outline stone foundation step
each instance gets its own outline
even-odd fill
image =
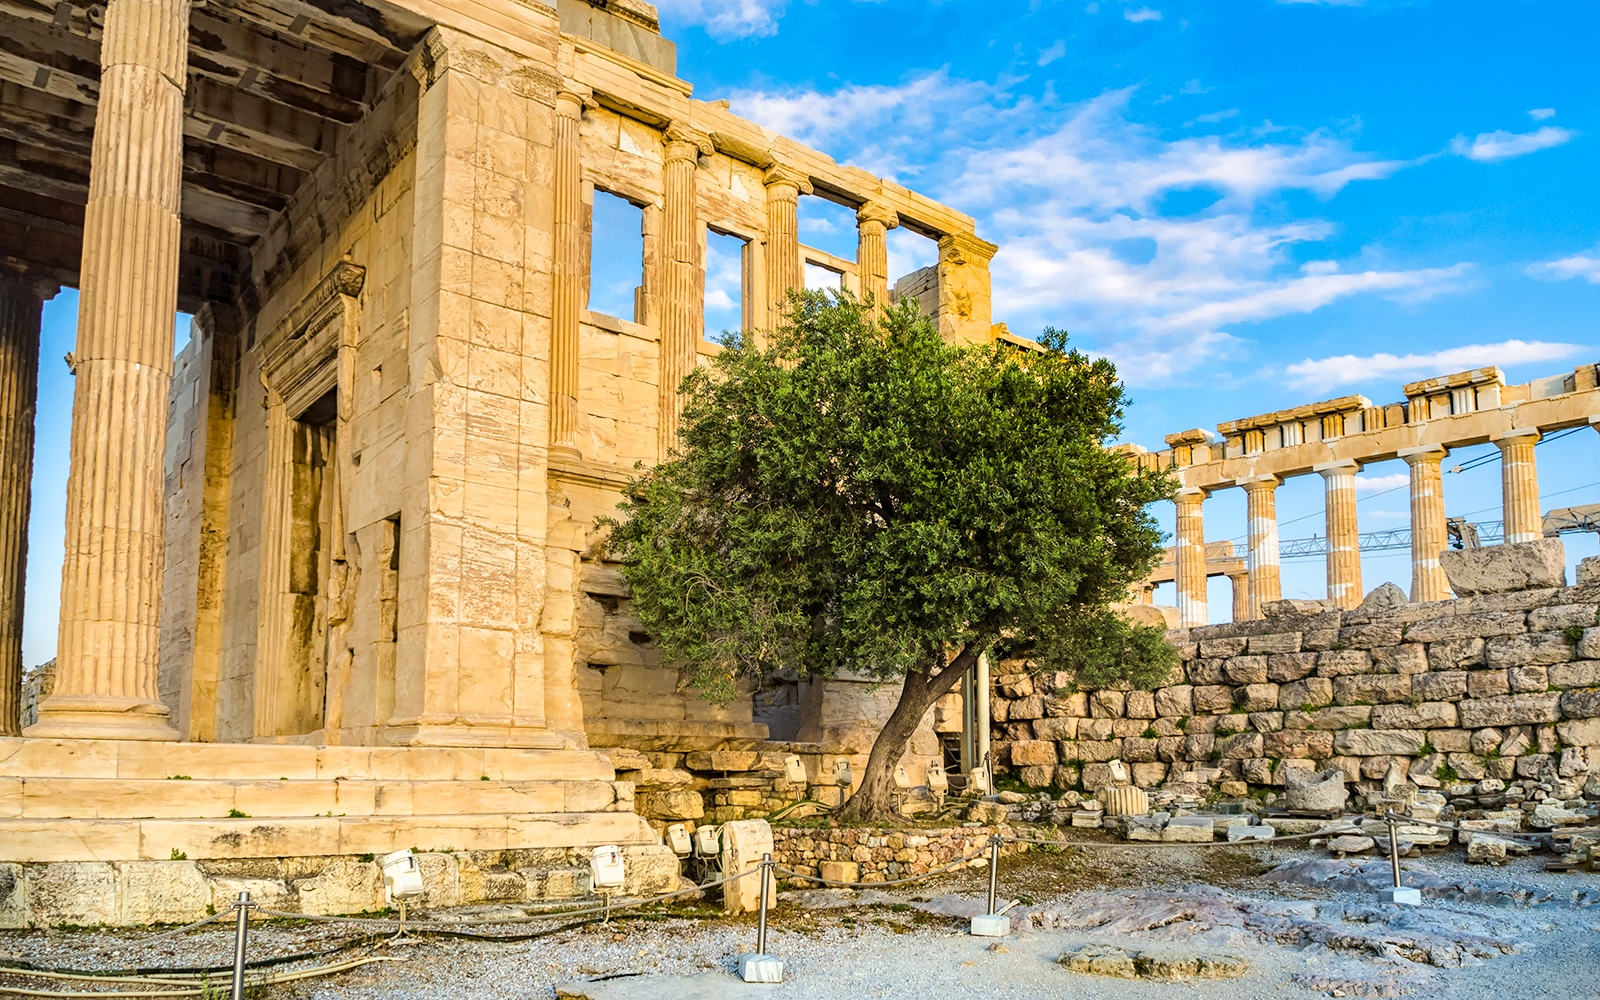
[[[420,815],[583,813],[633,809],[632,783],[597,780],[338,780],[119,779],[66,777],[0,777],[0,819],[228,818],[235,811],[247,818],[399,816]]]
[[[642,818],[630,811],[608,812],[492,815],[478,814],[344,817],[137,819],[0,819],[0,862],[30,863],[92,861],[199,860],[383,854],[407,848],[438,852],[594,847],[607,844],[630,845],[659,844],[659,838]]]
[[[0,778],[41,776],[116,779],[166,779],[181,775],[194,779],[251,780],[340,780],[395,781],[440,780],[476,781],[486,776],[492,781],[563,780],[614,780],[612,764],[601,753],[587,750],[540,750],[493,748],[317,746],[0,738]]]

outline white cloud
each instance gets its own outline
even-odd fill
[[[1099,10],[1099,2],[1094,2],[1089,4],[1085,8],[1085,13],[1090,14],[1096,14]]]
[[[1145,7],[1137,9],[1124,9],[1124,18],[1131,22],[1137,23],[1162,20],[1163,15],[1160,11]]]
[[[1547,107],[1543,108],[1530,109],[1527,114],[1536,121],[1541,121],[1554,117],[1556,113],[1556,109]]]
[[[1200,115],[1193,121],[1208,123],[1216,123],[1229,118],[1238,116],[1240,112],[1237,108]]]
[[[1198,94],[1206,92],[1207,88],[1203,87],[1199,79],[1192,79],[1184,84],[1180,90],[1180,93],[1187,94]]]
[[[1594,257],[1580,254],[1556,260],[1531,265],[1525,270],[1532,276],[1548,280],[1568,280],[1579,276],[1592,284],[1600,284],[1600,249],[1596,249]]]
[[[1365,0],[1276,0],[1281,4],[1306,3],[1334,6],[1360,6]]]
[[[786,6],[786,0],[660,0],[657,5],[663,20],[672,23],[702,26],[712,37],[722,40],[775,35]]]
[[[1057,40],[1053,45],[1040,51],[1037,64],[1042,67],[1047,65],[1063,57],[1066,52],[1066,44],[1064,40]]]
[[[1377,493],[1409,485],[1409,474],[1398,472],[1384,475],[1370,476],[1357,475],[1354,479],[1355,489],[1357,493]]]
[[[1397,355],[1382,353],[1366,356],[1346,355],[1314,360],[1310,359],[1288,366],[1286,370],[1294,387],[1322,391],[1338,386],[1351,386],[1377,380],[1409,375],[1434,376],[1494,365],[1505,367],[1524,363],[1565,359],[1587,350],[1581,345],[1512,339],[1501,343],[1465,345],[1424,354]]]
[[[1502,130],[1488,133],[1480,133],[1470,141],[1463,136],[1457,136],[1450,146],[1453,152],[1479,162],[1494,162],[1523,155],[1564,144],[1577,135],[1576,131],[1552,126],[1544,126],[1530,133],[1511,133]]]

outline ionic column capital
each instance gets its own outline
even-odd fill
[[[709,135],[694,129],[680,121],[674,120],[667,125],[663,132],[663,141],[666,161],[684,160],[697,161],[700,155],[712,155],[716,150]]]
[[[769,198],[775,197],[779,198],[794,199],[802,194],[809,195],[813,193],[813,187],[807,174],[787,164],[775,163],[764,172],[763,183],[767,189]]]
[[[995,255],[999,249],[998,245],[984,240],[973,233],[960,232],[941,237],[938,242],[941,261],[956,265],[961,265],[971,262],[986,265]]]
[[[565,81],[558,87],[555,98],[555,108],[558,115],[573,119],[580,119],[584,109],[598,107],[590,89],[570,82]]]
[[[858,225],[865,225],[871,223],[881,224],[885,230],[893,229],[899,227],[899,216],[895,210],[880,202],[868,201],[861,206],[857,212]]]

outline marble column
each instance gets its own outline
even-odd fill
[[[1247,501],[1248,543],[1246,559],[1249,576],[1247,616],[1244,620],[1262,619],[1262,603],[1281,599],[1278,525],[1275,507],[1275,491],[1282,481],[1278,476],[1268,475],[1252,479],[1244,483]]]
[[[1408,463],[1410,471],[1411,546],[1413,573],[1410,600],[1416,602],[1448,600],[1452,595],[1447,578],[1440,564],[1440,553],[1449,546],[1442,486],[1441,462],[1448,454],[1448,450],[1439,445],[1399,450],[1398,456]]]
[[[857,211],[858,233],[857,269],[863,300],[871,299],[876,310],[885,309],[889,302],[888,267],[886,239],[886,232],[899,226],[899,218],[894,210],[878,202],[867,202]]]
[[[710,155],[714,151],[709,138],[674,121],[665,129],[663,167],[665,262],[665,296],[660,357],[658,455],[663,462],[677,446],[677,431],[684,403],[678,391],[683,378],[694,369],[697,359],[696,345],[704,333],[704,287],[695,191],[695,174],[700,154]]]
[[[1180,629],[1208,624],[1206,556],[1202,510],[1202,504],[1209,491],[1197,488],[1183,488],[1174,497],[1177,510],[1175,535],[1176,587]]]
[[[84,228],[78,337],[73,363],[75,375],[56,689],[26,734],[35,737],[173,740],[178,736],[157,693],[161,580],[164,551],[164,452],[179,263],[182,130],[189,15],[189,0],[111,0],[107,9],[101,51],[101,88],[96,111]]]
[[[576,444],[577,401],[579,385],[579,326],[584,294],[586,262],[583,258],[581,177],[579,158],[579,129],[586,96],[566,89],[557,92],[554,135],[553,198],[554,209],[553,286],[550,375],[550,458],[577,462],[580,457]]]
[[[1363,598],[1361,564],[1354,478],[1361,468],[1357,462],[1347,460],[1320,464],[1312,468],[1326,479],[1325,509],[1328,550],[1326,564],[1328,598],[1336,608],[1352,608],[1358,606]]]
[[[21,647],[37,387],[42,302],[55,293],[56,286],[22,276],[0,274],[0,468],[7,471],[0,483],[0,736],[20,736],[20,699],[23,662]]]
[[[1494,440],[1502,454],[1502,471],[1504,542],[1508,544],[1531,541],[1543,537],[1541,510],[1534,449],[1542,435],[1536,428],[1523,428],[1507,432]]]
[[[1231,584],[1232,604],[1232,621],[1239,622],[1250,620],[1249,573],[1229,573],[1228,578]]]
[[[768,299],[767,329],[775,330],[782,324],[782,314],[787,305],[787,294],[792,289],[804,290],[804,265],[799,248],[797,214],[799,195],[812,193],[812,187],[806,175],[784,164],[777,164],[767,169],[764,180],[767,198],[767,235],[765,253],[766,286]]]

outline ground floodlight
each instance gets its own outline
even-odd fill
[[[807,781],[807,775],[803,761],[798,755],[790,754],[785,757],[785,769],[787,780],[793,783],[804,785]]]
[[[591,853],[590,864],[592,884],[595,891],[600,892],[608,890],[614,891],[620,889],[624,883],[624,866],[620,847],[613,845],[595,847]]]
[[[406,849],[384,856],[380,862],[384,877],[386,901],[390,902],[412,898],[422,895],[425,890],[421,872],[412,850]]]
[[[852,786],[853,782],[851,767],[849,759],[838,759],[833,766],[834,782],[841,787],[848,788]]]
[[[665,831],[666,842],[675,855],[684,856],[690,854],[693,848],[692,840],[684,824],[670,824]]]

